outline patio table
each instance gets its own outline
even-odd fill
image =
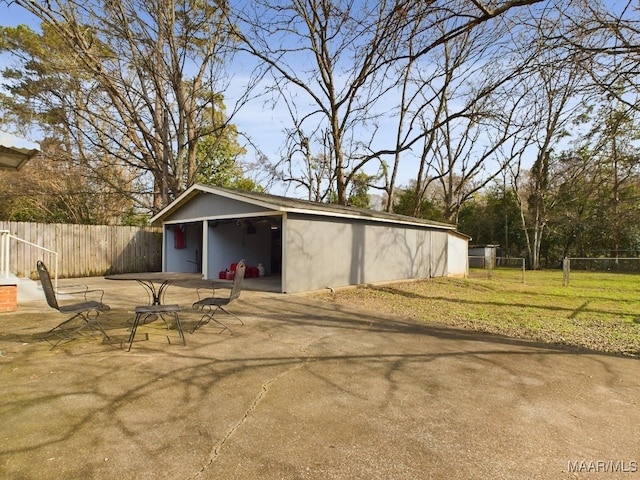
[[[151,302],[150,305],[162,305],[164,294],[167,288],[170,284],[178,282],[197,281],[204,281],[201,273],[171,272],[140,272],[136,273],[130,273],[106,275],[104,279],[113,280],[136,281],[148,291]]]
[[[136,306],[135,311],[136,315],[132,326],[129,338],[129,346],[128,350],[130,351],[140,321],[152,316],[159,317],[163,320],[169,330],[169,324],[163,315],[168,315],[172,316],[176,324],[182,344],[186,344],[182,327],[178,313],[181,310],[178,304],[167,305],[163,303],[164,296],[165,292],[169,285],[176,282],[203,281],[202,274],[179,272],[139,272],[135,273],[106,275],[104,279],[120,281],[135,281],[144,287],[148,292],[151,303],[146,306]]]

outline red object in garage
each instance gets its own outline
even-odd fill
[[[185,227],[178,225],[174,227],[174,249],[186,249],[186,244]]]

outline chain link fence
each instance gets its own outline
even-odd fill
[[[482,278],[495,279],[525,283],[526,279],[525,273],[526,269],[526,262],[524,258],[516,257],[503,257],[481,256],[469,256],[469,278]]]
[[[577,272],[599,272],[614,273],[635,274],[640,273],[640,258],[636,257],[600,257],[596,258],[584,257],[567,257],[563,259],[563,283],[565,286],[569,285],[572,271]]]

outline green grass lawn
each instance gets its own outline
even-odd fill
[[[521,270],[496,269],[490,279],[473,271],[468,279],[431,279],[341,290],[327,297],[338,303],[415,319],[510,336],[628,355],[640,356],[640,275],[581,272],[571,271],[569,286],[563,286],[562,271],[526,271],[524,284]]]

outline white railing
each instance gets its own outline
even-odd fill
[[[13,235],[7,230],[0,230],[0,278],[9,278],[10,272],[10,240],[13,239],[54,255],[55,260],[54,261],[54,287],[57,291],[58,283],[58,254],[57,252],[25,240]]]

